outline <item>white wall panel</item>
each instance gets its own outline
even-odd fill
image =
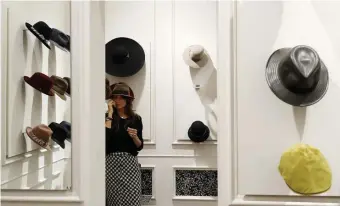
[[[339,196],[340,187],[339,164],[340,158],[338,146],[340,142],[338,135],[340,131],[338,121],[340,114],[338,107],[340,103],[339,70],[340,41],[337,37],[340,32],[339,26],[339,14],[340,3],[335,1],[283,1],[258,2],[248,1],[238,2],[237,11],[237,60],[236,65],[237,113],[236,124],[237,128],[238,190],[239,194],[258,195],[296,195],[286,185],[278,170],[278,166],[282,153],[295,144],[301,141],[318,148],[328,160],[333,173],[333,183],[330,190],[319,196]],[[328,68],[330,78],[329,87],[327,93],[321,101],[314,105],[306,108],[295,108],[279,100],[271,91],[267,85],[264,74],[267,60],[274,50],[284,47],[291,47],[302,44],[313,47]]]
[[[189,140],[187,132],[191,124],[197,120],[201,121],[210,127],[210,139],[216,140],[217,135],[216,126],[217,118],[215,105],[217,96],[216,78],[217,54],[217,9],[218,2],[214,1],[174,1],[173,14],[173,60],[172,64],[173,68],[173,81],[174,95],[173,99],[174,109],[174,113],[175,141],[180,140]],[[210,57],[208,64],[204,67],[199,69],[192,69],[187,66],[183,59],[183,52],[188,46],[197,44],[203,46]],[[204,88],[197,90],[194,87],[196,81],[196,75],[204,75],[205,81],[197,81],[205,83],[206,80],[207,84]],[[201,73],[203,69],[208,71],[204,73]]]
[[[70,165],[65,163],[65,158],[70,158],[71,146],[67,141],[65,151],[52,141],[53,152],[42,149],[25,135],[24,136],[26,126],[34,127],[38,124],[48,124],[53,121],[60,122],[65,120],[70,122],[70,97],[66,102],[57,97],[49,97],[37,91],[23,81],[23,76],[26,75],[30,77],[34,72],[42,72],[49,76],[55,74],[59,76],[70,76],[70,54],[52,46],[50,51],[43,46],[37,38],[26,29],[25,22],[32,24],[32,25],[38,21],[43,20],[52,27],[57,28],[69,34],[70,32],[70,2],[14,2],[4,1],[2,9],[2,91],[4,99],[2,106],[3,111],[2,120],[2,165],[1,188],[6,189],[65,189],[70,188],[71,182],[70,173],[64,173],[65,167],[69,172],[71,169]]]

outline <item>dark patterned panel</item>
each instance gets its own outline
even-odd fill
[[[142,195],[152,195],[152,171],[154,170],[150,169],[143,169],[142,167],[141,171],[142,179]]]
[[[218,196],[217,192],[218,186],[218,182],[217,171],[215,170],[176,170],[176,196]]]

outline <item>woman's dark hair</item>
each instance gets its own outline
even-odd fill
[[[128,97],[122,96],[126,101],[125,111],[124,111],[127,116],[128,116],[125,126],[124,124],[124,128],[130,127],[128,126],[132,124],[139,118],[139,115],[135,113],[133,109],[132,110],[133,106],[132,101],[134,100]],[[114,108],[113,117],[112,127],[113,127],[115,131],[118,131],[119,127],[119,123],[120,117],[116,108]]]

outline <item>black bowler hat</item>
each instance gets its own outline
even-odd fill
[[[53,122],[49,124],[49,126],[53,132],[52,135],[51,139],[54,141],[64,149],[65,147],[65,141],[68,136],[69,138],[70,133],[65,127],[60,124],[56,123],[57,122]]]
[[[70,142],[71,142],[71,124],[70,123],[66,121],[63,121],[59,124],[62,126],[67,130],[68,134],[66,137],[66,140]]]
[[[192,140],[194,142],[203,142],[207,140],[210,135],[210,130],[203,122],[199,121],[194,121],[196,122],[193,122],[188,130],[188,135],[191,141]]]
[[[55,45],[59,48],[64,51],[70,51],[70,36],[55,28],[51,28],[47,23],[43,21],[39,21],[32,26],[32,25],[26,22],[25,24],[29,31],[33,33],[48,49],[51,49],[49,44],[48,43],[49,41]]]
[[[124,37],[120,37],[112,40],[106,43],[106,73],[118,77],[126,77],[131,76],[135,74],[140,70],[141,70],[145,63],[145,55],[144,51],[142,47],[139,43],[132,39]]]
[[[33,33],[48,49],[52,49],[51,48],[48,43],[48,42],[50,39],[50,35],[52,31],[52,30],[46,23],[42,21],[38,21],[38,22],[33,25],[33,26],[30,24],[26,22],[25,25],[29,31]]]
[[[270,57],[267,63],[265,73],[266,79],[269,86],[273,93],[281,100],[290,105],[303,107],[312,105],[320,101],[327,92],[329,81],[329,77],[327,68],[315,50],[309,46],[299,45],[292,48],[282,48],[275,51]]]

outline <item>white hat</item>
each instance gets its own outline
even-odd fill
[[[205,50],[203,46],[197,45],[192,45],[185,49],[184,53],[183,54],[183,58],[185,62],[189,67],[194,68],[200,68],[204,66],[208,61],[207,55]]]

